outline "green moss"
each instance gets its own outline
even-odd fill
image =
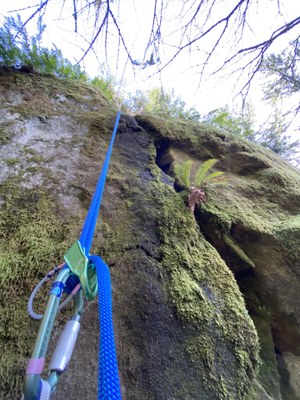
[[[274,233],[279,240],[280,240],[281,244],[285,251],[291,263],[292,268],[294,269],[296,273],[300,274],[300,261],[299,263],[300,257],[300,215],[295,215],[297,216],[293,216],[278,224],[274,228]]]
[[[284,194],[289,193],[289,195],[295,194],[300,196],[299,179],[299,174],[297,170],[293,169],[287,165],[281,163],[276,160],[276,164],[271,168],[269,168],[263,171],[258,178],[261,183],[268,187],[268,189],[278,196]],[[275,190],[280,187],[281,191]]]
[[[217,384],[212,384],[211,376],[207,378],[207,384],[211,391],[216,385],[216,399],[242,398],[249,389],[249,385],[258,361],[258,340],[254,326],[246,311],[244,303],[232,274],[228,269],[212,246],[206,242],[199,230],[193,215],[187,209],[179,195],[177,195],[171,187],[156,181],[153,185],[153,193],[159,205],[159,230],[162,244],[161,248],[162,256],[161,267],[169,276],[167,287],[171,300],[181,319],[190,323],[199,329],[199,336],[192,341],[187,343],[187,348],[192,360],[202,360],[203,364],[216,360],[215,353],[216,349],[212,352],[212,346],[202,347],[205,333],[215,329],[219,342],[214,342],[217,348],[217,343],[224,341],[238,366],[234,378],[218,376],[214,378]],[[219,369],[222,362],[219,357],[214,368]],[[199,361],[201,371],[200,376],[205,376],[206,372]]]
[[[40,166],[36,165],[32,166],[30,166],[26,168],[26,172],[34,174],[40,172],[41,168],[40,170]]]
[[[258,378],[264,388],[269,395],[274,399],[278,400],[282,397],[280,396],[279,377],[277,367],[277,363],[274,351],[274,344],[272,336],[271,327],[271,317],[269,312],[261,307],[259,314],[252,317],[258,332],[261,347],[260,352],[260,356],[262,361],[259,370]]]
[[[190,339],[186,342],[186,349],[190,358],[196,367],[200,372],[204,384],[213,394],[216,399],[229,400],[233,400],[234,398],[228,391],[226,383],[220,373],[220,364],[222,361],[220,355],[217,350],[217,344],[214,337],[204,334]]]
[[[194,363],[198,363],[200,358],[203,363],[208,367],[208,373],[213,375],[213,369],[215,361],[215,352],[216,346],[215,342],[211,336],[207,336],[203,335],[204,336],[199,336],[195,338],[188,340],[186,344],[186,348],[191,359]]]
[[[155,134],[158,136],[162,136],[162,135],[166,138],[175,142],[179,141],[196,145],[198,136],[203,136],[207,135],[216,134],[217,130],[207,125],[197,123],[192,121],[188,121],[183,119],[178,118],[162,117],[152,114],[138,115],[135,117],[138,122],[142,126],[150,132]]]
[[[232,389],[231,385],[235,386],[236,382],[231,378],[231,383],[226,375],[224,367],[223,353],[218,352],[218,344],[212,335],[208,336],[208,335],[203,334],[187,341],[186,346],[187,351],[192,361],[199,370],[201,374],[201,378],[206,386],[214,396],[214,398],[222,400],[229,400],[242,399],[247,391],[241,384],[237,395]],[[237,359],[239,360],[241,369],[248,367],[249,354],[243,350],[238,350]]]
[[[23,95],[23,101],[19,104],[11,107],[12,111],[20,113],[24,117],[37,117],[48,118],[60,114],[63,108],[65,114],[71,113],[79,119],[85,115],[86,109],[78,107],[82,103],[89,103],[89,106],[100,105],[108,107],[108,103],[101,91],[91,85],[91,84],[78,81],[60,79],[50,75],[36,74],[26,74],[16,71],[8,71],[0,74],[0,81],[4,90],[10,89],[12,87]],[[68,98],[75,101],[61,102],[56,103],[51,100],[62,94]],[[73,113],[76,109],[77,113]]]
[[[83,114],[85,115],[80,115],[79,120],[79,122],[88,125],[91,129],[96,130],[99,134],[99,130],[104,134],[109,132],[107,131],[109,131],[107,127],[108,123],[108,117],[106,113],[101,113],[98,111],[88,111]],[[111,112],[109,114],[111,117]]]
[[[4,124],[0,125],[0,145],[4,145],[10,142],[11,139],[13,135]]]
[[[249,392],[245,400],[274,400],[273,398],[269,396],[261,385],[257,380],[254,380]]]
[[[57,207],[54,200],[49,193],[44,191],[20,189],[19,180],[15,178],[3,183],[0,189],[4,204],[0,212],[0,230],[1,234],[0,255],[0,285],[2,289],[0,295],[2,310],[0,318],[0,352],[5,355],[2,359],[0,370],[1,387],[0,392],[0,398],[19,398],[24,375],[25,364],[30,355],[37,332],[38,325],[30,319],[26,312],[26,306],[30,292],[47,271],[60,261],[65,249],[69,246],[76,231],[73,225],[62,216],[57,214]]]
[[[128,246],[127,240],[129,235],[126,223],[122,224],[118,224],[118,218],[125,219],[126,213],[124,207],[120,207],[114,218],[110,218],[110,222],[109,226],[101,217],[99,224],[99,232],[101,232],[101,245],[96,248],[96,253],[101,255],[106,261],[108,263],[115,263],[118,258],[120,258],[124,250],[124,247]],[[128,211],[127,213],[127,219],[128,217]]]
[[[45,163],[49,161],[49,158],[47,158],[43,156],[35,151],[31,149],[30,150],[28,153],[30,155],[28,156],[27,161],[33,163]]]
[[[220,160],[218,168],[222,167],[229,179],[229,184],[223,187],[206,188],[208,202],[204,204],[204,209],[219,222],[219,226],[223,225],[225,232],[234,224],[239,223],[249,230],[272,234],[273,226],[285,220],[290,210],[295,210],[294,213],[298,212],[298,207],[300,195],[300,177],[298,172],[269,150],[261,147],[235,135],[224,134],[217,130],[206,125],[169,118],[163,118],[153,115],[142,115],[137,117],[139,124],[152,133],[158,142],[162,141],[165,147],[169,144],[169,148],[165,148],[163,158],[168,165],[175,161],[181,163],[188,159],[195,160],[195,166],[208,158],[216,158]],[[232,152],[236,153],[233,164]]]
[[[47,96],[43,95],[38,96],[35,94],[19,105],[13,108],[14,112],[18,112],[21,116],[26,117],[42,117],[47,119],[55,115],[52,105]]]
[[[6,165],[9,166],[13,166],[19,163],[21,161],[17,158],[7,158],[3,160]]]
[[[214,226],[218,226],[219,230],[222,232],[228,232],[230,229],[234,221],[234,217],[221,208],[223,207],[222,206],[216,202],[216,204],[213,203],[211,194],[210,196],[209,194],[209,200],[201,205],[201,212],[209,219],[210,223]]]
[[[255,268],[255,264],[252,261],[245,253],[235,241],[229,236],[225,234],[224,234],[223,238],[225,243],[229,246],[238,257],[245,263],[252,268]]]
[[[185,269],[180,270],[178,269],[171,274],[170,285],[170,292],[173,299],[176,299],[176,308],[178,313],[184,320],[192,322],[198,321],[199,324],[204,321],[208,321],[211,319],[213,312],[213,305],[208,302],[202,290],[199,285],[190,275]]]

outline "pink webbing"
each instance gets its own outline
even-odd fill
[[[45,361],[45,358],[40,358],[38,359],[30,359],[28,362],[26,370],[26,374],[41,374],[43,370]]]
[[[78,292],[81,287],[81,284],[80,283],[76,285],[74,289],[73,289],[71,293],[73,294],[71,295],[74,295]]]

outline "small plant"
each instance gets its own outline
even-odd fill
[[[217,184],[225,184],[227,179],[224,177],[224,173],[220,171],[217,171],[210,173],[211,169],[214,167],[218,160],[214,159],[209,159],[202,164],[197,170],[193,179],[192,179],[191,175],[191,171],[193,162],[190,160],[185,161],[183,164],[174,164],[174,170],[176,177],[179,182],[188,192],[188,197],[187,199],[188,205],[191,211],[194,212],[196,205],[200,204],[206,201],[206,196],[205,191],[203,187],[208,185]]]

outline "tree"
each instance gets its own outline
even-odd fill
[[[170,93],[166,92],[162,87],[160,88],[156,87],[152,89],[147,91],[142,91],[140,90],[135,93],[135,95],[130,95],[130,97],[125,103],[131,112],[136,113],[153,113],[166,115],[172,117],[180,118],[190,120],[199,120],[200,114],[193,108],[186,109],[186,103],[179,97],[175,96],[174,90]]]
[[[290,135],[287,133],[290,125],[286,120],[285,116],[281,112],[275,105],[273,115],[270,120],[265,127],[262,127],[255,135],[255,142],[265,147],[267,147],[288,161],[292,164],[297,167],[300,165],[300,140],[292,140]]]
[[[218,128],[227,133],[241,135],[251,141],[255,141],[254,118],[254,114],[253,107],[247,103],[244,108],[242,113],[237,113],[233,111],[230,111],[228,106],[219,108],[214,110],[210,111],[207,115],[203,116],[201,122],[209,124]]]
[[[292,140],[288,134],[289,124],[277,105],[274,102],[273,107],[274,111],[268,122],[260,127],[259,129],[255,129],[255,120],[252,108],[248,104],[242,113],[231,112],[228,106],[214,110],[210,112],[202,118],[201,122],[209,124],[216,127],[226,133],[240,135],[251,141],[268,148],[296,166],[300,165],[300,142],[297,140]]]
[[[64,57],[60,49],[55,46],[51,49],[41,46],[41,41],[45,26],[39,21],[36,35],[30,37],[19,15],[16,17],[6,17],[2,26],[0,26],[0,66],[19,68],[42,73],[52,74],[60,78],[66,78],[88,82],[100,89],[103,95],[110,101],[116,101],[116,95],[113,78],[108,77],[95,77],[91,80],[78,64],[74,65],[68,59]]]
[[[20,17],[6,17],[3,25],[0,29],[0,65],[19,68],[26,67],[44,73],[51,73],[58,77],[84,80],[88,80],[86,73],[82,71],[79,65],[73,65],[70,61],[63,57],[61,50],[56,47],[49,49],[41,46],[40,43],[45,27],[39,19],[37,34],[30,37]]]
[[[291,43],[290,49],[280,54],[272,54],[265,58],[260,70],[267,79],[267,83],[264,86],[266,98],[268,100],[273,100],[279,97],[288,97],[295,93],[300,94],[300,37]],[[298,104],[297,111],[299,111],[299,106]]]
[[[260,70],[264,76],[265,83],[264,88],[265,100],[269,102],[274,110],[271,120],[266,127],[260,133],[260,143],[265,145],[291,162],[296,166],[300,166],[300,140],[291,141],[288,131],[293,123],[294,118],[300,110],[300,37],[293,41],[289,49],[280,54],[270,54],[264,61]],[[283,105],[288,99],[287,111],[282,111]],[[298,132],[300,128],[298,125]]]
[[[74,32],[84,37],[87,42],[82,54],[81,60],[93,49],[98,39],[103,38],[102,50],[109,60],[110,39],[117,40],[118,51],[112,50],[119,54],[123,51],[133,67],[139,66],[145,68],[157,65],[156,73],[164,70],[180,56],[188,57],[189,52],[197,52],[201,58],[197,65],[198,73],[202,74],[212,63],[213,59],[219,61],[219,66],[216,71],[223,71],[229,65],[239,74],[245,73],[246,79],[239,90],[247,92],[252,79],[259,70],[270,47],[287,33],[296,30],[300,23],[300,15],[290,19],[284,15],[284,7],[285,3],[281,0],[268,0],[269,10],[275,10],[280,18],[277,18],[278,24],[271,32],[266,34],[265,38],[255,43],[244,44],[243,40],[245,33],[255,29],[251,26],[254,19],[253,14],[260,6],[259,2],[252,0],[234,0],[225,2],[221,0],[188,0],[184,1],[176,0],[152,0],[152,16],[149,20],[148,34],[145,38],[142,53],[134,48],[123,29],[122,24],[126,10],[118,13],[123,3],[116,0],[64,0],[61,7],[56,7],[58,20],[63,9],[66,13],[73,17],[74,25]],[[50,6],[54,4],[54,0],[45,0],[30,9],[31,13],[25,22],[25,25],[31,20],[39,16],[44,18]],[[223,60],[218,59],[218,50],[225,46],[228,50],[227,56]],[[93,25],[89,35],[86,28],[93,17]],[[29,11],[23,8],[22,12]]]

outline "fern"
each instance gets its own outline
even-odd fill
[[[200,187],[206,184],[224,184],[227,179],[222,171],[216,171],[210,174],[209,172],[214,166],[218,160],[214,159],[209,159],[202,164],[198,169],[196,173],[193,181],[193,185],[191,185],[191,175],[192,161],[190,160],[185,161],[183,164],[174,164],[174,172],[180,184],[184,185],[188,189],[188,193],[187,202],[190,209],[194,213],[196,206],[206,201],[206,195],[204,189]]]
[[[186,160],[182,165],[178,164],[175,164],[174,167],[174,171],[176,176],[179,181],[179,183],[186,187],[186,188],[190,187],[191,183],[190,182],[190,177],[191,173],[192,161],[190,160]]]
[[[226,181],[228,179],[224,176],[224,172],[218,171],[215,172],[210,174],[204,177],[203,184],[208,183],[222,183]]]
[[[201,187],[206,180],[207,182],[207,178],[206,176],[208,172],[212,169],[217,162],[219,160],[215,159],[209,159],[202,164],[197,171],[194,179],[194,183],[196,187]]]

